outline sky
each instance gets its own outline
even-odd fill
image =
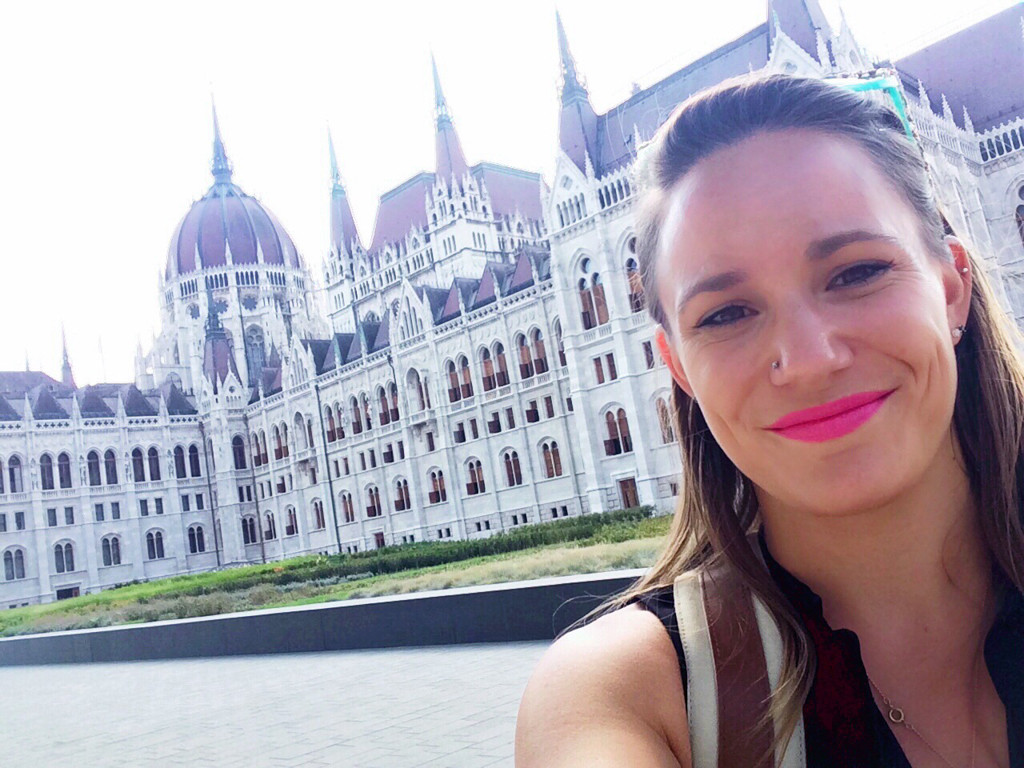
[[[556,4],[596,111],[604,112],[628,97],[633,83],[645,87],[765,21],[765,0],[667,1],[533,0],[499,3],[478,0],[285,2],[211,0],[164,2],[49,2],[41,0],[0,6],[0,370],[43,370],[59,378],[62,325],[78,383],[132,380],[136,345],[148,349],[159,323],[158,281],[176,223],[211,184],[211,93],[237,184],[276,214],[317,275],[328,246],[328,124],[360,235],[369,243],[379,196],[434,163],[430,54],[435,55],[445,93],[469,163],[490,161],[544,173],[549,180],[557,150],[558,60],[554,17]],[[1007,7],[1021,0],[847,0],[842,9],[858,41],[877,57],[898,57]],[[821,0],[826,14],[838,24],[838,0]]]

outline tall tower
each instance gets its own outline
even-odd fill
[[[61,329],[62,349],[62,383],[67,387],[71,389],[77,389],[73,374],[68,352],[65,332],[63,324]]]

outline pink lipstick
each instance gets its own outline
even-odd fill
[[[817,406],[787,414],[766,429],[785,437],[806,442],[822,442],[838,438],[855,431],[874,415],[894,390],[861,392]]]

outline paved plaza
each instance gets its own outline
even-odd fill
[[[533,642],[140,662],[0,668],[0,765],[68,765],[84,768],[96,766],[343,766],[347,768],[456,768],[512,765],[514,724],[518,703],[531,671],[549,643]]]

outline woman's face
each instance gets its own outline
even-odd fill
[[[656,264],[658,297],[668,319],[669,336],[659,329],[657,342],[678,384],[698,402],[717,443],[763,493],[792,508],[836,514],[866,509],[891,501],[954,456],[950,427],[956,388],[953,328],[966,323],[970,291],[966,255],[957,241],[948,239],[951,258],[942,260],[926,249],[914,211],[888,183],[867,153],[854,143],[819,131],[791,130],[757,135],[702,160],[670,193]]]

